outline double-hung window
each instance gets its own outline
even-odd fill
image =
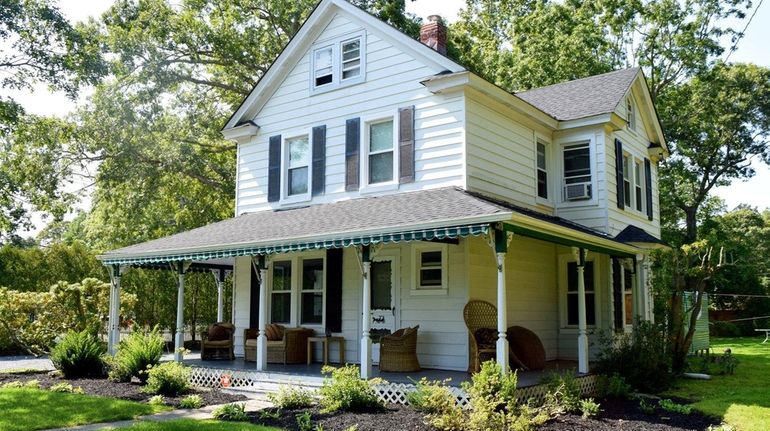
[[[324,260],[320,258],[315,259],[306,259],[302,260],[302,275],[300,305],[300,324],[323,324],[324,295]]]
[[[308,135],[287,139],[285,144],[288,157],[286,180],[287,185],[286,196],[291,197],[301,195],[307,195],[309,189],[310,149]]]
[[[292,261],[279,261],[273,263],[272,276],[271,303],[271,315],[270,319],[271,323],[282,323],[287,324],[291,322],[291,313],[292,277],[291,273]]]
[[[591,184],[592,180],[591,167],[590,142],[582,142],[584,143],[569,144],[564,146],[563,151],[563,168],[564,190],[564,199],[568,201],[590,199],[592,196],[592,189]]]
[[[392,118],[368,123],[366,125],[367,175],[367,184],[373,185],[393,182],[395,178],[396,166],[396,154],[395,150],[396,146],[394,138],[394,122]]]
[[[537,168],[536,166],[537,180],[537,197],[544,199],[548,199],[548,184],[547,161],[547,154],[546,145],[538,140],[536,143],[536,160]]]
[[[643,165],[641,161],[637,159],[634,163],[634,170],[635,192],[635,206],[637,211],[644,212],[643,184]]]
[[[632,325],[634,317],[633,314],[633,281],[634,273],[629,269],[623,267],[624,277],[624,294],[623,292],[624,300],[624,325]]]
[[[311,74],[311,93],[319,93],[363,81],[365,77],[365,35],[362,31],[354,35],[347,35],[332,40],[328,40],[316,46],[311,52]]]
[[[567,325],[573,326],[577,326],[579,322],[579,307],[577,262],[568,262],[567,267]],[[596,325],[596,311],[594,281],[594,266],[592,261],[586,261],[584,268],[585,294],[586,318],[587,325]]]
[[[628,96],[626,100],[627,120],[628,127],[631,131],[636,129],[636,117],[635,108],[632,97]]]
[[[446,245],[429,244],[415,244],[413,250],[414,285],[412,289],[412,294],[445,294],[447,291],[447,249]]]
[[[623,154],[623,181],[624,203],[625,207],[631,207],[632,198],[631,194],[633,190],[631,185],[632,171],[633,168],[632,165],[633,158],[627,154]]]

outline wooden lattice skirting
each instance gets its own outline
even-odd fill
[[[207,388],[220,388],[224,386],[235,388],[248,388],[253,387],[262,382],[270,380],[266,373],[260,373],[252,371],[243,371],[193,367],[191,371],[190,381],[193,386]],[[374,386],[378,396],[384,403],[407,404],[407,394],[415,389],[415,385],[402,383],[384,383]],[[546,385],[535,385],[516,389],[516,396],[520,403],[528,403],[539,404],[544,401],[547,390]],[[576,377],[581,396],[585,397],[595,395],[597,387],[597,376],[593,375]],[[460,388],[451,386],[450,391],[455,395],[458,405],[465,407],[469,401],[467,394]],[[295,384],[290,381],[276,381],[275,384]]]

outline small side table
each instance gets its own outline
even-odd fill
[[[767,328],[763,329],[755,329],[755,332],[764,332],[765,334],[765,338],[763,342],[760,344],[764,344],[767,343],[770,339],[770,328]]]
[[[312,347],[314,342],[321,342],[323,351],[323,362],[325,366],[329,363],[329,342],[337,342],[338,344],[340,355],[339,361],[340,365],[345,364],[345,339],[341,336],[318,336],[316,337],[308,337],[307,342],[307,363],[309,366],[312,362],[313,351]]]

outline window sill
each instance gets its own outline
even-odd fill
[[[399,183],[394,181],[390,181],[392,182],[373,184],[375,185],[367,185],[360,188],[359,193],[362,194],[368,194],[379,193],[389,191],[394,191],[399,189]]]
[[[310,92],[310,96],[320,95],[326,93],[358,84],[363,83],[365,80],[363,73],[358,77],[354,78],[350,78],[342,82],[337,82],[337,81],[327,84],[322,85],[317,87],[311,84]]]
[[[290,197],[285,198],[279,201],[280,206],[287,206],[306,203],[311,202],[312,198],[310,194],[305,195],[301,195]]]
[[[410,296],[444,296],[448,295],[448,288],[430,288],[432,289],[425,288],[410,289]]]

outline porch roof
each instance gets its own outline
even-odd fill
[[[142,266],[179,261],[196,261],[285,252],[405,241],[436,240],[486,234],[493,223],[504,222],[507,230],[526,235],[528,231],[509,229],[511,223],[536,229],[544,222],[550,227],[548,236],[539,239],[553,240],[566,235],[572,239],[569,244],[597,250],[629,254],[634,253],[634,247],[615,240],[610,236],[558,218],[538,214],[505,202],[496,201],[453,187],[360,198],[298,208],[262,211],[239,216],[173,235],[107,252],[98,257],[103,263]],[[538,226],[530,225],[529,221],[538,221]]]

